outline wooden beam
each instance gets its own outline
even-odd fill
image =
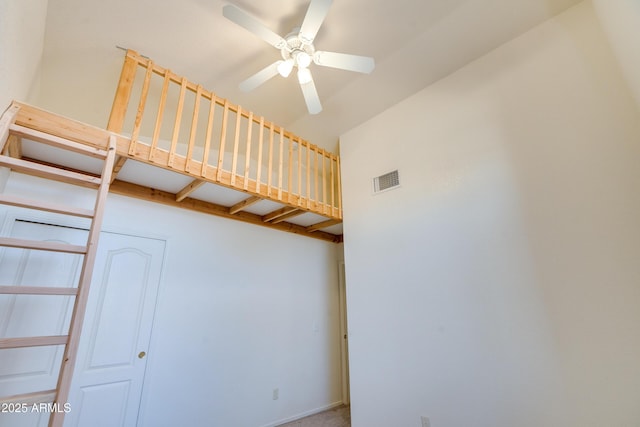
[[[271,224],[277,224],[281,222],[285,221],[289,219],[300,215],[305,213],[304,211],[300,210],[296,210],[286,214],[280,216],[280,217],[276,218],[271,221]]]
[[[111,182],[113,182],[116,178],[118,174],[121,170],[128,159],[127,157],[121,156],[116,156],[113,169],[112,172],[111,178]]]
[[[338,243],[342,242],[342,235],[336,235],[319,231],[312,233],[306,232],[306,227],[286,222],[275,224],[264,222],[262,216],[242,211],[235,214],[230,214],[228,207],[195,199],[187,198],[181,202],[177,202],[175,194],[134,184],[117,180],[110,186],[110,192],[117,194],[122,195],[175,207],[183,208],[203,213],[236,220],[277,230],[284,231],[329,242]]]
[[[314,232],[324,228],[339,224],[343,221],[335,219],[334,219],[330,219],[319,223],[308,226],[306,229],[309,232]]]
[[[186,198],[193,192],[206,183],[206,181],[202,180],[196,179],[186,186],[176,194],[176,202],[180,202]]]
[[[10,134],[5,147],[5,154],[11,157],[18,159],[22,159],[22,138],[14,134]]]
[[[229,208],[229,213],[232,214],[236,214],[236,213],[241,211],[247,207],[252,205],[262,200],[264,200],[260,197],[256,196],[252,196],[234,205]]]
[[[298,210],[298,208],[294,207],[286,206],[282,208],[267,214],[262,217],[263,221],[265,222],[269,222],[284,215],[286,215],[293,212]]]
[[[100,128],[93,126],[46,111],[26,104],[13,102],[20,107],[15,123],[28,128],[35,129],[50,134],[54,134],[63,138],[104,149],[107,149],[107,143],[110,133]],[[129,139],[119,135],[116,135],[119,145],[124,145],[129,146]]]
[[[234,215],[251,205],[265,199],[258,196],[252,196],[230,207],[226,208],[228,215],[221,215],[228,218],[245,220]],[[304,234],[310,236],[311,234],[323,228],[338,224],[342,222],[342,220],[334,219],[329,219],[329,220],[306,227],[301,227],[308,234]],[[52,165],[49,163],[27,158],[29,161],[36,162],[47,165]],[[330,236],[337,236],[340,243],[342,240],[342,235],[336,235],[328,233],[324,233]],[[133,197],[137,197],[139,196],[127,194],[117,191],[112,191],[117,194],[121,194]],[[84,172],[71,168],[65,168],[74,172]],[[259,225],[274,224],[278,223],[272,221]],[[117,183],[128,185],[135,185],[119,181]],[[302,234],[296,231],[284,230],[293,232],[297,234]],[[147,188],[147,190],[152,191],[150,188],[139,186],[141,188]],[[212,205],[219,206],[221,210],[223,207],[219,205],[211,204]],[[304,210],[299,210],[300,214],[304,213]],[[258,215],[255,215],[256,218],[263,218]],[[334,241],[334,240],[328,238],[323,240],[327,240]],[[146,199],[145,200],[155,201],[157,200]],[[182,206],[179,202],[176,206]],[[255,223],[253,220],[247,222]],[[213,212],[205,212],[209,214]],[[188,206],[187,209],[191,209]]]

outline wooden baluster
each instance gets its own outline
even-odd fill
[[[289,140],[288,163],[288,179],[287,188],[289,195],[289,203],[294,190],[293,187],[293,147],[294,141],[292,137],[290,137]]]
[[[311,169],[310,152],[309,143],[305,141],[306,157],[306,192],[307,208],[309,209],[311,205],[311,198],[310,194],[311,190]]]
[[[334,166],[334,162],[333,155],[330,154],[329,158],[330,164],[330,174],[331,196],[331,214],[335,216],[335,187]]]
[[[279,156],[279,167],[278,190],[278,200],[282,200],[283,178],[283,174],[284,152],[284,129],[280,126],[280,133]]]
[[[216,95],[213,93],[211,93],[209,114],[208,117],[206,134],[205,139],[205,144],[203,150],[203,157],[201,171],[201,176],[206,176],[207,172],[210,147],[213,129],[215,109],[216,107]]]
[[[229,109],[229,104],[226,99],[224,103],[224,108],[221,129],[221,134],[219,147],[217,171],[216,180],[220,182],[222,178],[223,164],[227,130],[228,115]]]
[[[322,176],[323,198],[323,213],[326,213],[327,207],[327,191],[326,187],[327,183],[326,178],[326,153],[324,149],[322,149]]]
[[[319,178],[318,159],[318,155],[319,155],[317,146],[314,146],[314,153],[315,151],[314,160],[314,175],[313,173],[314,179],[314,183],[315,187],[314,194],[314,199],[316,203],[317,206],[320,199],[319,198]]]
[[[253,118],[253,112],[249,112],[248,123],[247,135],[245,155],[245,162],[244,183],[243,188],[247,191],[249,181],[251,153],[252,138]]]
[[[149,162],[154,160],[155,153],[160,135],[163,117],[166,104],[167,95],[170,82],[170,76],[171,72],[169,70],[165,70],[162,90],[158,108],[154,130],[153,134],[151,147],[149,153]]]
[[[147,71],[146,71],[139,103],[134,123],[134,126],[131,138],[131,143],[129,149],[129,154],[134,155],[137,142],[139,136],[141,123],[146,103],[148,92],[153,71],[153,61],[148,61],[147,67]]]
[[[242,111],[240,106],[237,107],[236,121],[234,141],[234,146],[233,150],[231,174],[231,185],[235,186],[236,181],[237,169],[237,163],[239,144],[240,131],[240,127],[242,115],[241,111]]]
[[[167,166],[172,167],[174,162],[176,149],[180,130],[180,126],[182,117],[182,113],[184,105],[184,101],[187,84],[186,78],[182,77],[181,80],[181,86],[176,114],[173,133]]]
[[[272,195],[272,177],[273,173],[272,169],[273,157],[273,148],[274,130],[274,126],[273,122],[270,123],[269,146],[269,150],[268,173],[268,190],[267,194],[270,198]]]
[[[190,167],[196,137],[200,103],[200,99],[202,95],[202,86],[198,84],[196,91],[194,104],[194,108],[191,125],[190,134],[185,165],[185,172],[191,172]]]
[[[298,184],[297,182],[298,198],[298,204],[300,205],[302,202],[302,148],[301,141],[300,137],[297,138],[298,150],[298,158],[297,162],[298,162],[297,178]]]
[[[259,130],[260,134],[259,133],[258,152],[258,163],[257,167],[256,188],[256,192],[260,194],[261,184],[262,158],[263,150],[263,145],[264,123],[264,117],[260,118]]]

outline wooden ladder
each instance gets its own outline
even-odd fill
[[[70,325],[67,335],[0,339],[0,349],[43,346],[66,345],[55,389],[4,397],[0,396],[0,403],[15,403],[31,405],[41,403],[53,403],[49,421],[49,427],[61,427],[64,420],[64,406],[68,399],[86,306],[103,216],[103,212],[111,178],[116,151],[114,137],[110,136],[106,149],[97,148],[14,124],[20,106],[13,105],[0,117],[0,153],[2,153],[10,135],[14,135],[62,149],[104,160],[101,177],[97,177],[0,154],[0,165],[18,172],[75,185],[97,189],[95,205],[93,210],[67,206],[60,204],[27,199],[11,195],[0,194],[0,203],[12,206],[91,219],[86,246],[0,237],[0,246],[77,254],[83,255],[81,273],[77,287],[14,286],[10,285],[0,286],[0,294],[29,295],[66,295],[75,297]]]

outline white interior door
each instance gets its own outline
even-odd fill
[[[70,398],[71,412],[66,415],[65,426],[135,426],[147,357],[138,358],[141,352],[147,353],[164,253],[164,241],[104,232],[100,238],[96,262]],[[73,302],[71,297],[62,296],[0,295],[0,337],[10,337],[66,334]],[[77,284],[82,257],[75,255],[7,248],[0,251],[0,283],[39,286],[73,286]],[[63,350],[63,346],[0,350],[0,395],[10,395],[55,388]],[[86,244],[86,230],[16,220],[11,224],[8,236],[80,244]],[[49,413],[0,413],[0,427],[46,427]]]
[[[164,252],[164,241],[102,232],[96,264],[70,397],[71,411],[66,418],[65,426],[76,427],[90,426],[95,427],[132,427],[136,425],[158,288]]]

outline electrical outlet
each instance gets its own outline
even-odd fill
[[[425,416],[421,416],[422,427],[431,427],[431,424],[429,418]]]
[[[278,400],[279,398],[279,388],[274,388],[276,389],[273,389],[272,399],[274,400]]]

